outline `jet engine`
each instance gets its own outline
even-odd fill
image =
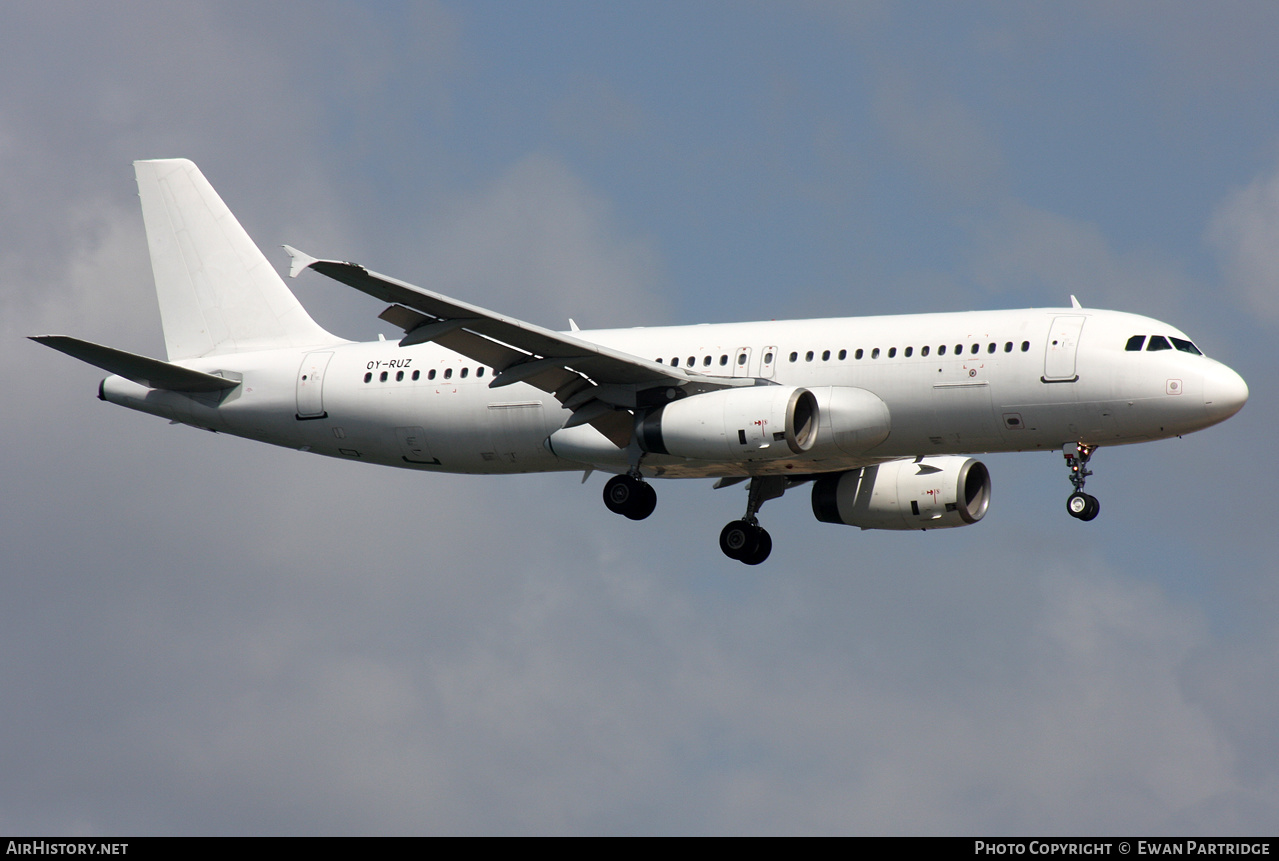
[[[755,386],[720,390],[692,396],[666,404],[644,415],[636,424],[636,436],[640,446],[646,452],[712,461],[777,459],[806,453],[815,445],[818,432],[819,409],[816,397],[808,389],[782,386]]]
[[[813,511],[817,519],[824,522],[857,526],[863,529],[922,530],[958,527],[978,522],[983,518],[989,505],[991,484],[988,469],[979,461],[961,456],[941,456],[888,462],[842,473],[826,475],[814,483],[812,494]]]

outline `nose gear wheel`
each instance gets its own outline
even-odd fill
[[[1071,516],[1083,521],[1091,521],[1098,515],[1100,506],[1097,498],[1085,493],[1077,492],[1070,495],[1067,501],[1067,510]]]
[[[1070,472],[1070,480],[1075,490],[1068,498],[1066,506],[1069,514],[1077,519],[1087,522],[1092,520],[1099,514],[1100,504],[1096,497],[1084,492],[1086,477],[1093,474],[1086,466],[1097,447],[1081,442],[1066,445],[1062,450]]]

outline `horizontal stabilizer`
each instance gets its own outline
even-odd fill
[[[31,340],[38,342],[111,373],[148,387],[179,392],[214,392],[239,386],[238,381],[194,370],[120,350],[65,336],[31,336]]]

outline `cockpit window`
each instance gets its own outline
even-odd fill
[[[1194,345],[1190,341],[1174,337],[1171,337],[1171,341],[1177,350],[1195,355],[1202,355],[1201,351]]]
[[[1141,335],[1134,335],[1128,339],[1125,348],[1126,351],[1140,351],[1147,336]]]
[[[1147,347],[1147,351],[1152,351],[1171,350],[1172,348],[1167,339],[1162,336],[1152,336]]]

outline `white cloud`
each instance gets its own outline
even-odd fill
[[[427,269],[430,285],[447,294],[469,297],[496,310],[554,328],[566,328],[570,316],[589,329],[660,322],[665,314],[655,290],[660,273],[654,250],[644,241],[628,235],[617,223],[607,200],[592,190],[559,159],[536,153],[523,158],[479,192],[457,200],[427,223],[423,244],[414,251],[420,265]]]
[[[1219,255],[1228,286],[1252,311],[1271,324],[1279,322],[1279,168],[1258,176],[1246,186],[1230,192],[1218,206],[1211,217],[1206,236]]]
[[[1146,313],[1166,318],[1177,318],[1185,303],[1201,290],[1183,271],[1177,261],[1143,249],[1117,250],[1097,225],[1009,200],[988,217],[969,222],[973,244],[970,263],[973,280],[988,291],[1028,293],[1052,304],[1068,305],[1070,295],[1075,295],[1087,307],[1109,307]]]

